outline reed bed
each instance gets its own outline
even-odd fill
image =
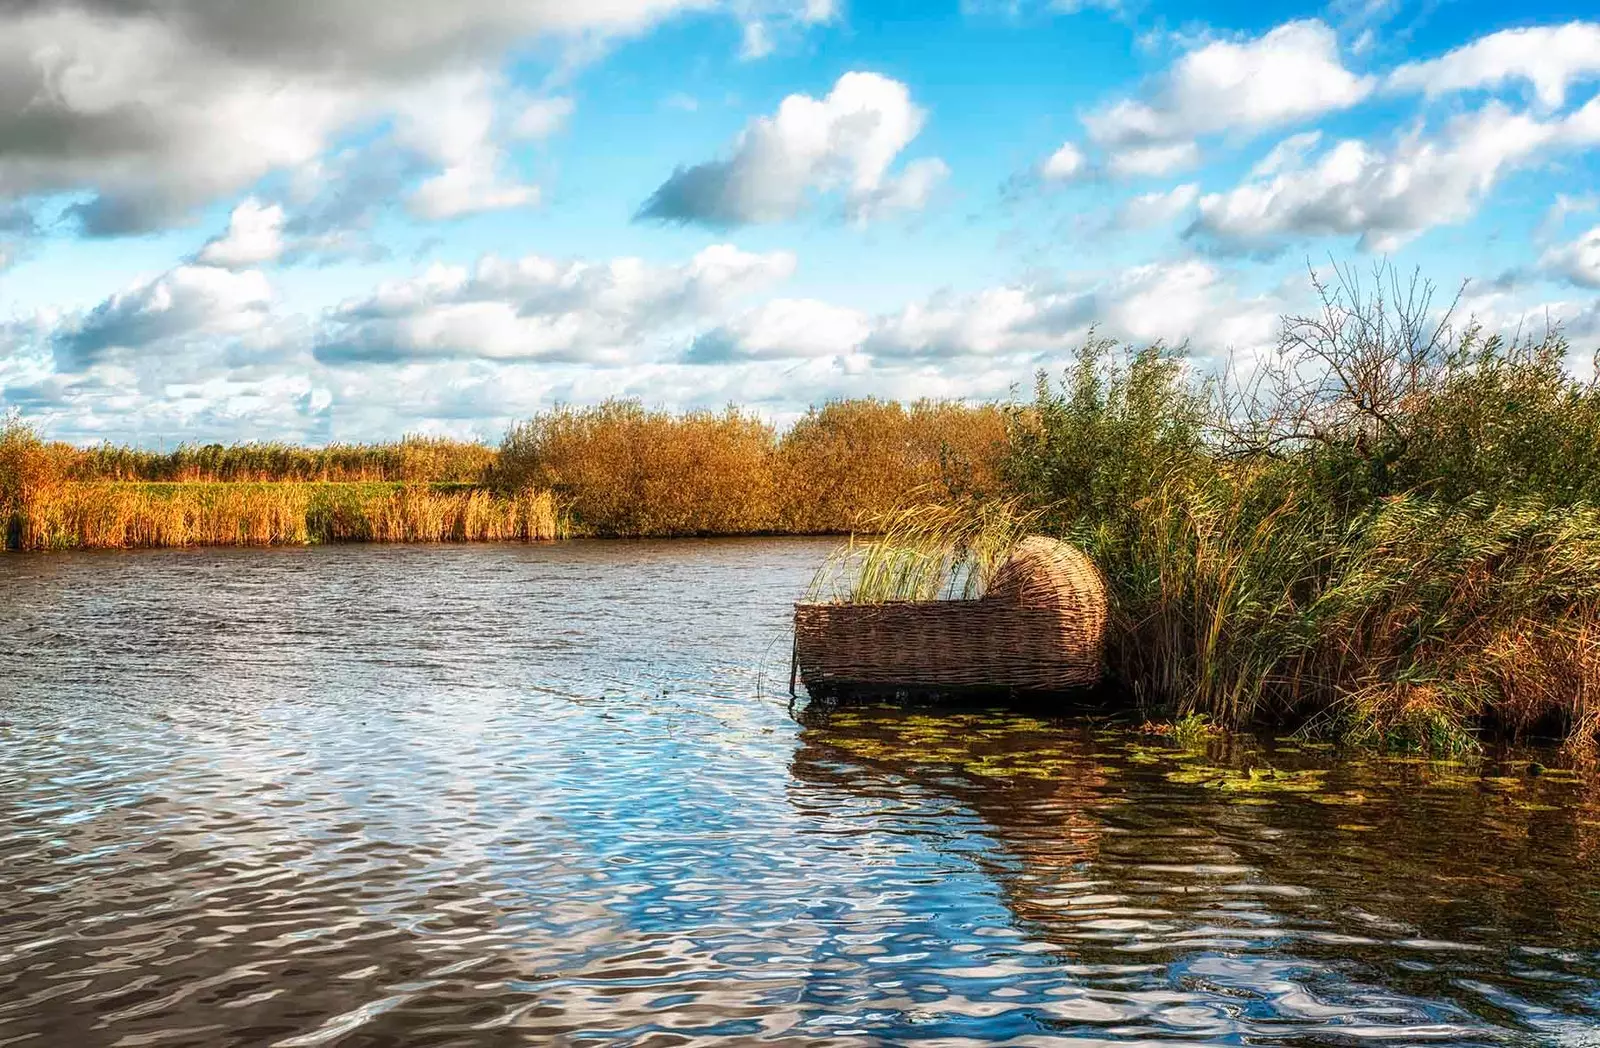
[[[539,541],[562,537],[566,531],[558,508],[548,493],[523,493],[508,497],[475,488],[387,483],[146,483],[66,481],[36,494],[12,520],[8,545],[20,550],[95,549],[228,545],[257,546],[345,542]]]
[[[385,444],[334,444],[312,448],[272,442],[235,444],[181,444],[169,453],[107,445],[79,449],[57,444],[63,475],[74,480],[173,482],[271,482],[275,481],[364,482],[377,481],[474,483],[480,481],[496,460],[495,450],[486,444],[431,437],[409,436],[397,442]]]

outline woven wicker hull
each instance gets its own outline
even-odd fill
[[[1023,691],[1061,691],[1092,685],[1100,678],[1106,614],[1104,580],[1082,551],[1062,543],[1037,537],[1024,540],[983,598],[977,600],[846,604],[801,603],[795,606],[795,654],[799,676],[812,693],[857,687],[931,690],[1012,689]]]

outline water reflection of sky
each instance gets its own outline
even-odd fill
[[[0,590],[16,598],[19,640],[0,645],[0,730],[9,760],[0,778],[0,860],[20,900],[0,927],[0,1035],[93,1045],[140,1037],[181,1044],[652,1043],[657,1040],[796,1043],[1483,1042],[1591,1044],[1600,1006],[1600,820],[1590,787],[1575,779],[1403,763],[1341,763],[1314,749],[1261,744],[1188,755],[1154,739],[1031,718],[873,710],[787,715],[772,643],[824,544],[776,542],[194,553],[0,560]]]

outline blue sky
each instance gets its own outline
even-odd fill
[[[1561,323],[1583,373],[1600,339],[1600,144],[1600,20],[1582,5],[1344,0],[1333,5],[1068,2],[869,3],[864,0],[544,0],[428,5],[402,17],[378,0],[219,5],[200,0],[38,0],[0,10],[0,401],[57,437],[168,446],[181,440],[362,440],[422,431],[496,438],[508,421],[553,404],[629,396],[672,409],[742,403],[780,422],[830,396],[995,398],[1061,362],[1092,325],[1120,339],[1185,343],[1199,368],[1271,347],[1279,314],[1307,306],[1307,266],[1417,266],[1491,331]]]

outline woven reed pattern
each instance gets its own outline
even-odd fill
[[[812,691],[850,685],[891,686],[921,689],[995,687],[1052,692],[1094,684],[1100,677],[1107,612],[1105,580],[1088,556],[1070,544],[1034,535],[1020,541],[981,599],[860,604],[800,603],[795,606],[795,655],[801,681]]]

